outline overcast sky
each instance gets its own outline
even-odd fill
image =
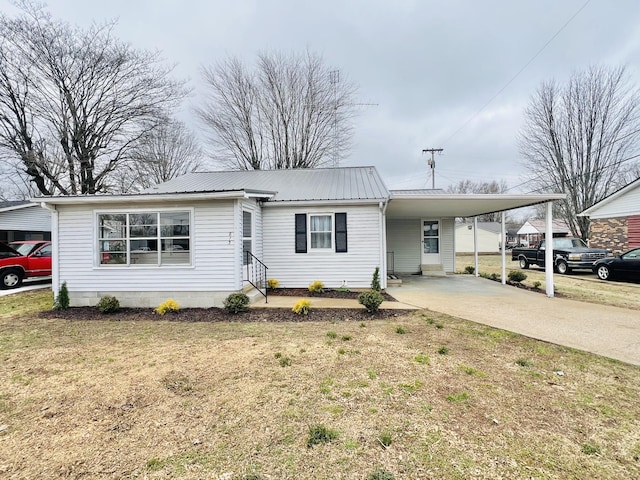
[[[565,81],[572,72],[594,64],[627,65],[631,80],[640,85],[640,2],[636,0],[465,0],[385,0],[251,0],[111,0],[100,2],[81,0],[49,0],[49,9],[56,17],[81,26],[117,17],[116,35],[138,48],[161,50],[167,62],[176,64],[175,75],[188,79],[196,95],[188,101],[180,117],[193,129],[199,128],[191,109],[203,88],[198,70],[232,54],[253,62],[257,52],[265,50],[296,51],[310,50],[322,54],[327,64],[358,85],[358,102],[378,104],[373,107],[363,107],[356,121],[355,145],[350,157],[341,166],[375,165],[391,188],[419,188],[432,186],[423,148],[444,148],[443,154],[436,157],[436,187],[442,188],[466,178],[478,181],[505,179],[513,188],[522,182],[523,167],[515,140],[531,95],[543,80]],[[0,0],[0,8],[12,10],[9,0]],[[527,192],[527,184],[514,191]]]

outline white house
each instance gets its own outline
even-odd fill
[[[590,246],[597,248],[605,248],[610,249],[615,253],[621,253],[631,248],[640,246],[640,177],[605,198],[578,215],[590,217],[589,238]]]
[[[433,269],[447,273],[455,271],[454,218],[468,217],[555,200],[564,195],[453,195],[427,190],[389,191],[374,167],[191,173],[134,195],[104,195],[50,197],[35,199],[53,211],[53,288],[56,292],[63,281],[67,283],[72,305],[95,305],[102,296],[115,295],[123,306],[154,306],[171,297],[184,306],[219,306],[227,295],[251,284],[261,287],[267,278],[276,278],[282,287],[305,287],[315,280],[322,280],[327,287],[368,288],[376,266],[384,273],[391,257],[395,273],[416,273]],[[386,275],[381,275],[382,287],[386,287]]]
[[[517,232],[518,238],[518,243],[527,246],[533,246],[538,244],[541,240],[545,238],[546,226],[545,220],[539,219],[534,219],[525,222]],[[552,237],[564,237],[570,235],[570,229],[564,221],[560,220],[554,220],[552,223]]]
[[[10,201],[8,202],[0,202],[0,241],[7,243],[12,241],[29,240],[51,240],[51,213],[37,204],[26,201]]]
[[[501,238],[502,232],[500,223],[496,222],[477,222],[477,237],[474,234],[474,223],[462,222],[456,222],[455,227],[455,239],[456,253],[472,253],[477,250],[480,253],[499,253],[502,245]],[[474,242],[477,238],[477,244]]]

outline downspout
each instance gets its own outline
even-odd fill
[[[382,228],[381,233],[380,245],[381,273],[380,271],[381,286],[382,290],[387,288],[387,257],[386,250],[387,246],[386,221],[386,211],[388,204],[388,199],[387,201],[379,203],[379,213],[380,223]]]
[[[59,291],[60,286],[59,265],[59,236],[58,227],[59,223],[58,212],[55,207],[50,207],[46,202],[40,202],[41,207],[51,212],[51,220],[52,260],[52,290],[54,293]]]

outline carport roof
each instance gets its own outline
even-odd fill
[[[425,190],[405,191],[392,190],[387,212],[387,217],[400,217],[411,218],[428,216],[437,217],[471,217],[530,206],[551,201],[564,199],[566,195],[561,193],[547,194],[520,194],[516,195],[494,194],[445,194],[440,191],[429,193]]]

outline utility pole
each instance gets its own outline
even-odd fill
[[[435,189],[435,164],[434,153],[436,152],[440,153],[444,151],[441,147],[436,149],[432,148],[433,149],[424,149],[423,148],[422,153],[429,152],[431,153],[431,158],[427,163],[431,169],[432,185],[432,189]]]

